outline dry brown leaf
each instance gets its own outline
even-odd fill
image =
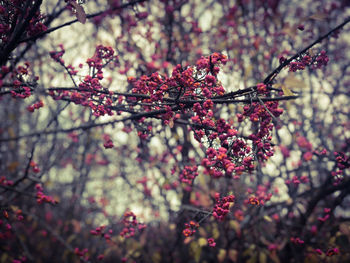
[[[315,20],[322,21],[326,19],[328,17],[327,14],[319,12],[317,13],[316,13],[310,16],[309,18]]]
[[[82,6],[75,2],[76,1],[71,1],[70,4],[75,8],[76,12],[76,16],[79,22],[82,22],[80,23],[85,24],[86,20],[86,14]]]

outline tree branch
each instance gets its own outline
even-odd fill
[[[349,17],[342,23],[336,27],[334,28],[324,35],[320,37],[312,43],[294,55],[290,58],[285,61],[268,75],[264,80],[263,82],[264,84],[268,84],[278,75],[280,71],[292,61],[297,58],[302,54],[315,45],[319,43],[331,35],[331,34],[345,26],[346,24],[350,22],[350,17]]]

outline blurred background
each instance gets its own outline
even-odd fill
[[[345,262],[350,259],[349,160],[350,137],[349,106],[349,25],[337,31],[304,53],[314,57],[327,56],[326,66],[317,68],[317,64],[298,71],[283,69],[274,79],[272,87],[283,91],[284,95],[298,95],[297,99],[278,102],[284,113],[274,121],[275,129],[271,132],[274,155],[265,162],[258,162],[252,172],[244,172],[239,179],[210,177],[200,165],[208,146],[195,140],[193,132],[185,122],[166,125],[160,120],[112,122],[129,114],[115,107],[113,116],[97,116],[91,109],[64,99],[54,99],[53,91],[75,87],[93,73],[86,60],[94,57],[96,45],[113,48],[116,57],[103,67],[102,89],[107,92],[116,92],[115,101],[133,90],[132,80],[157,72],[162,76],[170,76],[175,66],[179,64],[184,68],[194,65],[198,59],[216,52],[226,55],[229,61],[220,67],[218,79],[227,93],[250,87],[262,82],[281,62],[297,53],[348,19],[350,12],[348,1],[302,1],[266,0],[215,1],[197,0],[130,1],[116,0],[55,1],[49,0],[41,4],[37,23],[53,31],[47,34],[37,33],[24,35],[3,66],[17,70],[5,75],[6,68],[2,68],[2,83],[0,91],[0,202],[2,213],[0,217],[0,262],[286,262]],[[257,128],[247,120],[239,123],[237,115],[244,112],[244,103],[214,105],[215,118],[222,118],[234,126],[244,139]],[[211,216],[217,191],[224,196],[235,194],[235,203],[222,223]],[[11,10],[29,8],[35,1],[6,1],[0,1],[2,29],[11,20]],[[191,188],[179,179],[183,169],[189,165],[198,165],[198,175]],[[24,99],[10,95],[16,80],[29,87],[33,96]],[[192,237],[183,236],[184,224],[191,220],[201,223]],[[253,196],[264,199],[266,203],[253,206],[246,201]],[[2,30],[1,45],[5,46],[12,31]],[[120,235],[130,227],[136,230],[130,237]],[[48,196],[42,203],[38,202],[38,191]],[[208,246],[208,238],[214,238],[216,247]],[[32,106],[41,101],[44,107]],[[105,147],[110,140],[114,147]],[[183,114],[183,120],[192,116]]]

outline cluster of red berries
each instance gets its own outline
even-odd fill
[[[229,212],[230,206],[234,204],[235,198],[235,196],[234,195],[230,195],[220,198],[220,194],[218,193],[215,194],[215,199],[216,203],[213,209],[213,215],[217,220],[222,221],[223,221],[226,216]]]
[[[147,227],[146,226],[146,225],[142,223],[139,223],[134,213],[130,211],[128,211],[124,213],[122,223],[123,221],[124,226],[123,230],[120,232],[120,236],[125,238],[129,238],[134,236],[137,230],[141,231],[142,230]]]

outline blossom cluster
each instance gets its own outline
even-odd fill
[[[146,225],[142,223],[139,223],[134,213],[130,211],[128,211],[124,213],[122,223],[123,221],[124,226],[123,230],[120,232],[120,236],[125,238],[129,238],[134,236],[137,230],[141,231],[142,230],[147,227],[146,226]]]
[[[222,221],[223,221],[226,216],[229,212],[230,206],[234,204],[235,198],[235,196],[233,195],[223,196],[225,197],[220,198],[220,194],[218,193],[215,194],[215,199],[216,203],[213,209],[213,215],[217,220]]]
[[[24,256],[23,256],[18,259],[14,259],[13,258],[12,263],[23,263],[27,261],[27,258]]]
[[[312,61],[312,59],[309,55],[305,55],[298,61],[294,61],[289,64],[289,71],[296,72],[298,70],[304,70],[306,66],[310,65]]]
[[[340,253],[339,249],[335,247],[336,248],[331,248],[329,249],[325,252],[320,249],[319,248],[314,250],[317,254],[322,255],[324,252],[326,256],[330,257],[336,255],[338,255]]]
[[[3,240],[9,239],[12,235],[12,231],[11,233],[12,227],[9,223],[7,223],[5,224],[3,220],[0,219],[0,227],[1,227],[5,228],[2,230],[5,232],[0,232],[0,240],[5,239]]]
[[[237,114],[238,121],[242,123],[245,118],[248,118],[257,129],[254,133],[250,134],[248,137],[252,142],[256,150],[256,154],[259,161],[265,161],[274,154],[274,150],[271,144],[271,133],[273,129],[274,125],[272,122],[273,118],[277,118],[283,113],[283,109],[278,107],[278,101],[269,101],[265,103],[252,102],[250,105],[246,105],[243,107],[244,111],[242,114]]]
[[[31,169],[33,173],[39,173],[40,171],[40,169],[36,162],[32,161],[31,160],[30,165]]]
[[[42,203],[46,203],[57,204],[57,201],[51,196],[45,195],[42,187],[41,184],[37,184],[35,185],[36,193],[37,203],[42,204]]]
[[[185,224],[185,229],[183,230],[183,234],[186,238],[187,237],[194,235],[196,232],[196,230],[199,226],[200,225],[196,222],[192,220],[190,222],[186,223]]]
[[[104,148],[109,149],[109,148],[113,148],[114,146],[113,142],[108,134],[104,134],[103,136],[104,144],[103,143]]]
[[[216,242],[215,242],[214,238],[208,238],[207,241],[209,246],[211,247],[215,247],[216,246]]]
[[[52,59],[57,62],[63,65],[65,64],[64,60],[62,59],[64,58],[62,58],[65,53],[65,50],[63,44],[59,44],[59,46],[58,44],[59,50],[55,51],[50,51],[49,54]]]
[[[161,76],[158,73],[154,73],[150,76],[143,76],[137,80],[129,76],[128,80],[132,87],[132,92],[139,95],[123,101],[141,102],[143,111],[147,112],[164,109],[164,113],[160,114],[165,124],[170,124],[177,120],[180,115],[169,105],[172,104],[179,106],[174,108],[185,112],[190,106],[194,114],[191,118],[195,139],[199,141],[208,140],[210,145],[214,140],[219,139],[220,146],[210,147],[209,151],[218,151],[217,155],[203,159],[201,164],[205,167],[205,172],[215,178],[223,176],[233,176],[237,179],[243,171],[251,171],[255,168],[253,163],[254,159],[250,147],[245,140],[237,138],[237,130],[229,123],[222,118],[216,119],[213,112],[214,103],[211,97],[224,94],[224,89],[217,80],[217,75],[220,70],[218,65],[226,63],[227,59],[224,55],[215,53],[210,56],[201,58],[197,62],[195,67],[190,67],[184,68],[179,65],[174,68],[171,77]],[[263,105],[254,102],[246,106],[244,113],[238,115],[238,120],[241,121],[246,117],[259,126],[258,132],[248,136],[257,150],[258,159],[264,161],[273,155],[273,149],[270,143],[271,138],[270,134],[273,127],[272,120],[282,114],[283,110],[278,107],[278,102],[268,102]],[[260,94],[265,94],[268,92],[266,85],[260,83],[256,91]],[[145,138],[147,130],[139,131],[139,137]],[[204,99],[193,103],[192,101],[203,97]],[[144,118],[139,121],[144,123]],[[186,178],[182,174],[181,179]]]
[[[191,185],[196,177],[198,176],[198,171],[197,173],[198,167],[196,166],[185,166],[180,175],[180,178],[181,182]]]
[[[343,152],[334,152],[335,157],[336,155],[336,159],[337,167],[341,170],[343,170],[347,168],[350,168],[350,157],[348,156]]]
[[[319,69],[328,64],[329,59],[324,50],[323,49],[320,53],[314,56],[313,57],[308,54],[305,54],[301,56],[297,59],[289,63],[289,71],[294,72],[298,70],[303,70],[307,67],[310,66],[314,69]],[[284,63],[285,59],[286,58],[280,58],[280,63]]]
[[[34,112],[34,110],[38,109],[44,106],[44,104],[42,100],[41,100],[37,102],[32,105],[28,106],[27,109],[29,112]]]
[[[24,218],[23,213],[22,215],[22,210],[15,206],[14,207],[13,205],[12,210],[14,217],[15,220],[22,221]],[[3,210],[2,211],[2,216],[6,219],[4,220],[9,220],[10,216],[9,211],[5,209]],[[9,224],[6,225],[7,230],[11,230],[11,225]],[[3,224],[3,222],[0,218],[0,226],[4,225]]]
[[[300,245],[304,244],[305,242],[298,237],[292,237],[291,236],[290,241],[295,244]]]
[[[330,218],[330,214],[331,210],[330,208],[324,208],[324,213],[326,214],[322,217],[318,217],[317,219],[319,220],[317,221],[324,222]]]
[[[111,235],[113,232],[112,228],[111,230],[110,228],[107,232],[106,230],[105,232],[106,226],[101,225],[103,226],[100,226],[90,231],[90,234],[96,236],[100,236],[104,238],[106,239],[104,240],[109,240],[111,239]]]
[[[145,196],[151,196],[152,191],[151,190],[147,185],[148,178],[146,177],[148,176],[144,176],[139,180],[137,180],[137,183],[141,184],[143,188],[143,192]]]
[[[114,51],[111,47],[100,45],[98,45],[93,56],[86,61],[86,63],[89,67],[93,75],[86,75],[82,81],[79,84],[77,89],[70,90],[60,89],[51,89],[50,94],[55,100],[68,99],[74,103],[90,108],[96,117],[107,115],[114,115],[111,109],[113,93],[102,88],[100,81],[104,78],[103,73],[103,67],[109,63],[117,60],[117,56],[114,55]],[[52,58],[57,62],[65,67],[68,72],[71,76],[76,75],[77,72],[72,65],[65,66],[64,61],[62,57],[64,53],[64,49],[62,45],[60,45],[60,51],[54,51],[50,53]]]
[[[15,183],[11,180],[8,180],[5,176],[1,176],[0,179],[0,185],[9,186],[11,186]]]
[[[345,169],[349,169],[350,167],[350,156],[348,155],[343,151],[339,151],[333,153],[335,157],[336,165],[336,171],[332,171],[331,173],[332,175],[335,180],[334,184],[338,184],[343,178],[343,174]]]
[[[268,182],[266,185],[258,185],[256,190],[254,193],[253,189],[249,188],[247,189],[247,193],[251,195],[244,201],[245,204],[258,205],[265,205],[265,202],[269,201],[271,198],[273,194],[272,193],[268,193],[270,186]]]
[[[85,261],[88,261],[89,259],[88,252],[90,251],[86,248],[82,249],[79,249],[77,246],[74,250],[74,254],[75,254]]]
[[[5,80],[7,85],[6,86],[7,92],[3,93],[5,94],[8,92],[11,94],[12,98],[17,98],[24,99],[30,97],[37,81],[39,78],[32,73],[30,68],[31,66],[29,62],[26,62],[22,65],[20,65],[11,69],[10,67],[6,66],[1,66],[0,75],[0,88],[4,87]]]
[[[237,139],[231,142],[230,146],[220,147],[217,151],[213,147],[209,147],[206,152],[208,158],[203,158],[201,164],[205,169],[206,173],[215,178],[221,177],[225,175],[230,176],[234,175],[234,178],[238,178],[241,173],[246,170],[252,170],[254,166],[253,165],[253,158],[247,154],[251,153],[251,149],[243,140]],[[232,135],[236,134],[236,130],[232,130],[228,133]]]
[[[157,117],[162,118],[164,125],[173,125],[174,122],[181,117],[181,113],[189,112],[191,108],[195,112],[195,116],[192,116],[191,121],[196,124],[205,125],[209,128],[216,125],[211,119],[213,113],[211,110],[213,103],[210,99],[212,96],[224,94],[225,90],[217,80],[217,74],[220,70],[219,65],[227,62],[227,57],[221,54],[215,53],[208,57],[203,57],[197,61],[196,66],[189,66],[185,68],[180,65],[175,66],[170,76],[159,75],[156,71],[149,76],[144,75],[137,79],[128,76],[128,81],[132,88],[132,91],[135,97],[130,97],[117,102],[125,104],[140,104],[142,112],[160,111],[161,112]],[[147,137],[148,129],[139,130],[139,136],[143,139]],[[197,138],[200,140],[203,130],[199,130]],[[145,120],[140,118],[140,123],[147,127]],[[195,104],[194,101],[201,101]]]
[[[299,176],[301,177],[295,176],[293,176],[291,180],[288,179],[284,182],[288,185],[289,184],[294,184],[292,185],[297,186],[302,183],[307,183],[309,182],[309,178],[305,175],[303,176]]]
[[[26,86],[18,87],[22,85],[16,81],[14,81],[14,87],[16,87],[16,90],[11,90],[11,94],[13,98],[19,98],[24,99],[29,97],[30,95],[31,97],[31,89],[28,87]]]
[[[206,98],[210,98],[214,95],[221,95],[225,92],[221,85],[217,85],[216,76],[220,70],[219,65],[227,62],[227,57],[219,53],[215,53],[208,57],[203,57],[197,61],[196,66],[184,68],[180,65],[175,66],[170,77],[161,76],[157,73],[154,73],[150,76],[142,76],[137,80],[133,78],[128,79],[129,83],[133,85],[133,93],[137,94],[148,95],[147,99],[143,97],[135,97],[135,99],[148,104],[150,104],[144,108],[147,111],[156,109],[160,109],[161,104],[166,98],[169,102],[169,99],[185,106],[184,102],[202,96]]]
[[[29,11],[32,6],[27,6],[27,3],[25,1],[13,0],[8,1],[1,1],[0,8],[1,21],[0,24],[0,38],[1,46],[5,44],[10,40],[13,33],[16,32],[15,27],[19,22],[17,19],[20,17],[27,18]],[[47,28],[43,22],[46,17],[38,11],[33,16],[29,21],[29,25],[25,29],[24,35],[29,37],[34,36],[38,34],[47,30]],[[32,4],[35,2],[31,2]]]

